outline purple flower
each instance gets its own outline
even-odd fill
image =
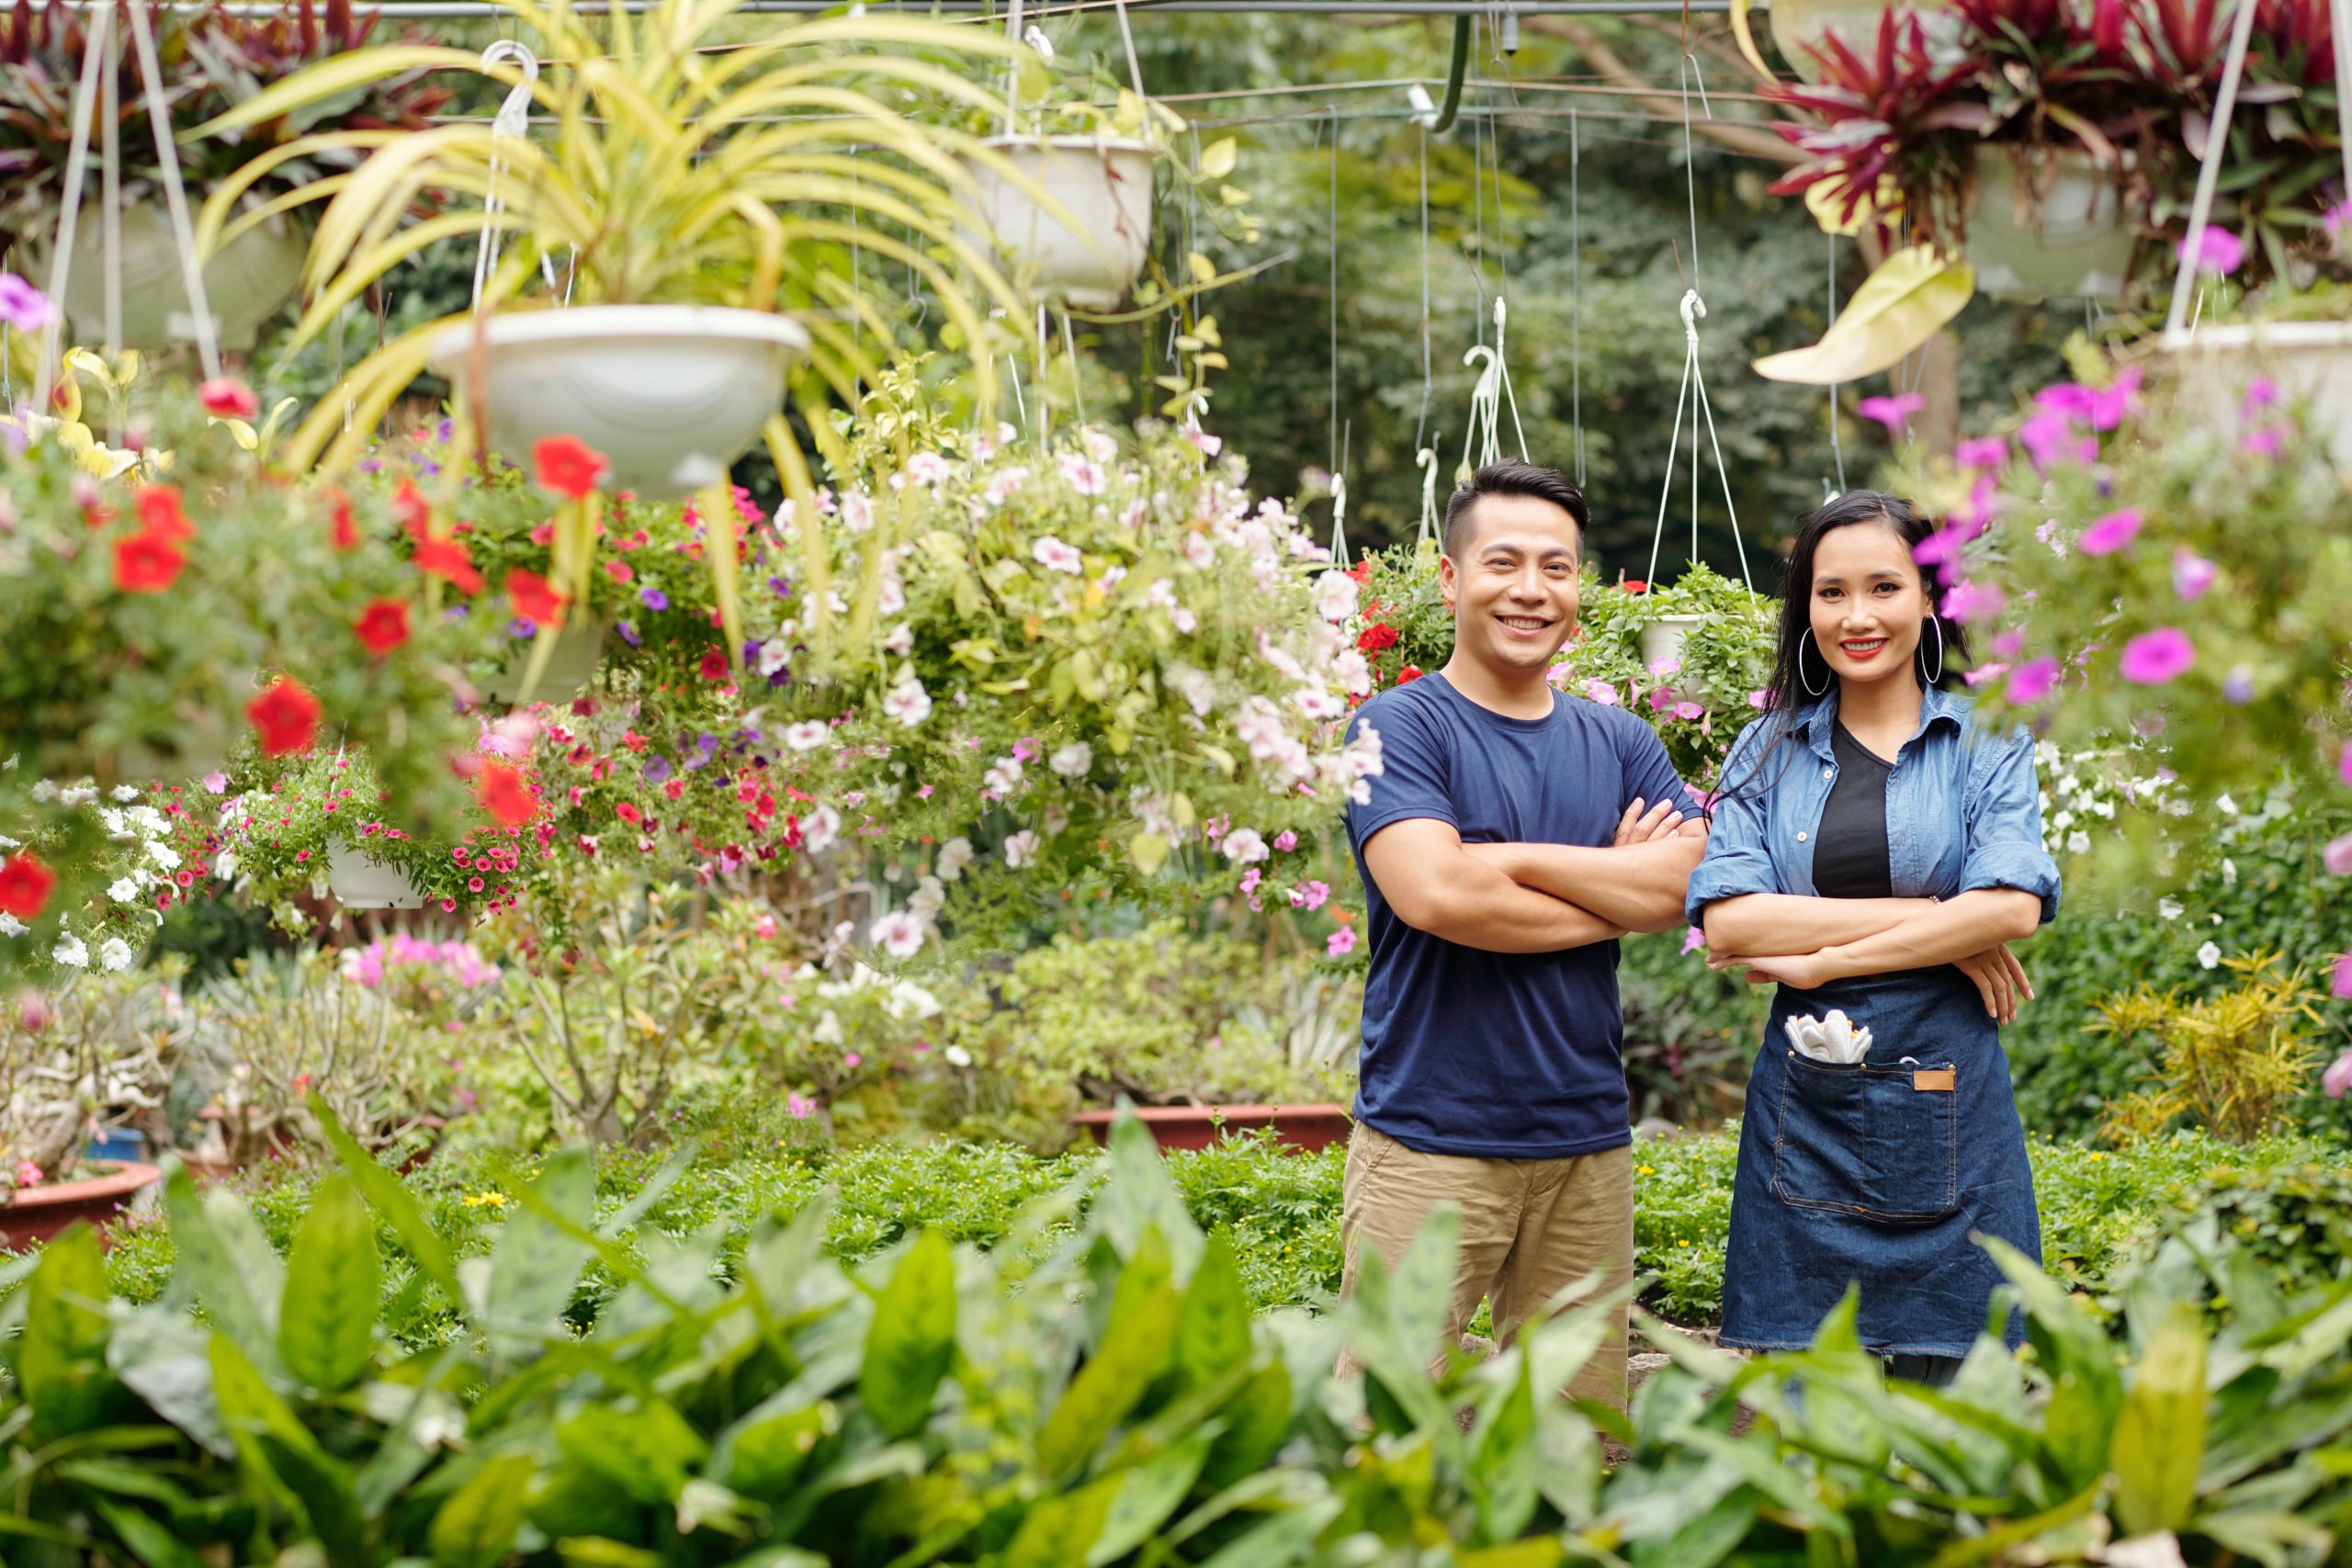
[[[2278,389],[2274,380],[2266,375],[2257,374],[2249,382],[2241,402],[2241,418],[2251,423],[2259,412],[2273,406],[2278,401]]]
[[[650,611],[659,612],[668,610],[671,602],[661,589],[650,585],[640,589],[639,596],[642,604]]]
[[[2233,668],[2225,680],[2222,690],[2225,699],[2235,705],[2244,705],[2251,701],[2254,695],[2254,673],[2250,666],[2241,664]]]
[[[1941,614],[1945,619],[1970,622],[1988,620],[1997,617],[2007,607],[2006,594],[1998,585],[1988,582],[1963,581],[1953,586],[1945,593],[1941,606]]]
[[[1856,404],[1856,412],[1862,416],[1879,422],[1887,428],[1891,435],[1899,437],[1906,432],[1909,415],[1925,408],[1925,396],[1915,392],[1890,397],[1879,396],[1863,398]]]
[[[13,273],[0,273],[0,321],[26,333],[38,333],[48,325],[52,314],[49,301],[29,281]]]
[[[2098,449],[2096,437],[2077,432],[2073,422],[2065,413],[2047,408],[2029,417],[2017,433],[2038,469],[2045,470],[2061,462],[2089,463],[2096,459]]]
[[[509,621],[506,630],[510,637],[519,639],[528,639],[536,637],[537,630],[537,624],[529,617],[518,615]]]
[[[658,784],[668,779],[673,772],[672,767],[665,756],[657,753],[648,757],[642,766],[642,776],[648,784]]]
[[[1953,454],[1955,460],[1963,467],[1988,470],[2000,468],[2007,461],[2009,455],[2007,441],[1998,435],[1961,441],[1956,445]]]
[[[2219,568],[2216,564],[2182,547],[2175,549],[2172,581],[2177,596],[2185,602],[2194,602],[2204,594],[2218,578]]]
[[[2177,258],[2184,267],[2194,264],[2199,270],[2224,276],[2236,270],[2245,259],[2245,247],[2243,240],[2232,231],[2209,224],[2195,234],[2193,246],[2191,237],[2185,236],[2177,248]]]
[[[2165,626],[2133,637],[2124,648],[2120,669],[2125,679],[2135,683],[2154,685],[2167,683],[2190,669],[2196,660],[2195,646],[2187,633],[2178,628]],[[2347,769],[2347,782],[2352,782],[2352,769]]]
[[[2020,667],[2010,675],[2006,691],[2007,699],[2013,704],[2027,705],[2041,702],[2054,687],[2060,676],[2062,667],[2056,659],[2044,656]]]
[[[2097,390],[2086,384],[2072,381],[2052,385],[2036,392],[2034,401],[2038,408],[2057,412],[2072,419],[2088,421],[2096,405]]]
[[[2015,629],[2000,634],[1993,638],[1990,647],[1993,654],[2004,659],[2016,659],[2022,650],[2023,633]]]
[[[616,623],[618,633],[627,643],[633,648],[641,647],[641,637],[629,621],[622,620]]]
[[[767,581],[770,590],[778,597],[789,596],[790,583],[782,576],[771,576]]]
[[[2078,541],[2078,546],[2086,554],[2097,556],[2109,555],[2130,544],[2142,527],[2142,514],[2137,508],[2127,508],[2098,518],[2086,530]]]

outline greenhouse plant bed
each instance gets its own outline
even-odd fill
[[[1353,1122],[1346,1106],[1318,1103],[1296,1105],[1250,1104],[1136,1108],[1135,1114],[1145,1123],[1160,1149],[1200,1150],[1213,1146],[1221,1132],[1248,1133],[1272,1126],[1278,1141],[1304,1151],[1313,1152],[1347,1140]],[[1118,1113],[1111,1109],[1081,1112],[1071,1119],[1099,1143],[1107,1139],[1108,1128]]]
[[[87,1221],[98,1229],[101,1246],[106,1246],[106,1228],[140,1192],[160,1180],[161,1171],[153,1163],[114,1162],[100,1174],[18,1190],[10,1202],[0,1208],[0,1249],[17,1250],[51,1240],[76,1221]]]

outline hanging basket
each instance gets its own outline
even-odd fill
[[[1780,54],[1803,81],[1818,82],[1822,71],[1815,53],[1834,30],[1855,53],[1868,58],[1875,48],[1883,16],[1899,8],[1917,12],[1926,25],[1930,42],[1948,42],[1958,36],[1959,18],[1945,6],[1936,3],[1899,6],[1893,0],[1768,0],[1772,37]]]
[[[1668,614],[1641,626],[1642,657],[1645,664],[1653,668],[1662,661],[1679,660],[1684,638],[1688,631],[1703,624],[1703,617],[1694,614]]]
[[[1068,135],[1050,137],[1001,136],[984,141],[1062,205],[1075,223],[1074,228],[994,169],[973,161],[966,165],[978,186],[972,204],[1016,278],[1043,297],[1079,310],[1109,310],[1120,306],[1141,273],[1152,241],[1154,151],[1143,141]]]
[[[2030,302],[2054,297],[2113,300],[2120,298],[2136,239],[2116,178],[2080,150],[2063,150],[2052,157],[2038,227],[2027,215],[2023,173],[2007,149],[1994,144],[1976,151],[1974,207],[1968,221],[1966,253],[1979,292]]]
[[[421,908],[425,899],[401,868],[379,864],[347,844],[339,841],[330,845],[328,852],[328,885],[337,901],[346,908],[368,909],[402,909]]]
[[[594,618],[583,616],[567,625],[558,634],[547,664],[529,694],[532,701],[560,705],[584,694],[600,664],[606,627]],[[523,682],[533,651],[533,640],[515,641],[505,662],[481,684],[484,694],[492,701],[510,705],[524,700]]]
[[[305,229],[281,215],[243,232],[211,257],[202,274],[218,344],[226,350],[252,349],[259,327],[281,310],[298,288],[309,242]],[[152,355],[194,340],[194,325],[179,254],[167,212],[159,200],[128,202],[121,213],[121,340],[124,345]],[[102,215],[85,204],[77,223],[62,300],[78,341],[96,346],[104,341],[106,292]],[[46,277],[51,267],[52,238],[28,243],[27,260],[34,277]],[[54,237],[53,219],[34,232]]]
[[[2308,403],[2310,428],[2328,442],[2331,454],[2339,468],[2352,468],[2352,321],[2312,321],[2199,326],[2191,333],[2166,335],[2161,342],[2177,368],[2179,392],[2217,428],[2232,428],[2240,418],[2241,400],[2249,384],[2258,374],[2269,377],[2283,400]]]
[[[677,500],[722,479],[783,403],[786,371],[810,345],[807,330],[786,316],[749,310],[679,305],[596,305],[494,315],[481,322],[482,389],[490,442],[509,463],[528,469],[538,440],[566,434],[586,443],[609,461],[605,488],[655,500]],[[466,387],[477,340],[476,324],[452,326],[431,343],[434,369]]]

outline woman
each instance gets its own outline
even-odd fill
[[[1860,491],[1839,497],[1804,520],[1789,559],[1768,714],[1741,735],[1725,764],[1706,856],[1689,884],[1688,916],[1705,931],[1713,964],[1780,987],[1747,1092],[1728,1243],[1721,1343],[1751,1350],[1804,1347],[1849,1287],[1859,1287],[1859,1336],[1898,1376],[1947,1383],[1984,1326],[2001,1272],[1972,1235],[1998,1236],[2039,1261],[2039,1227],[2023,1137],[1996,1030],[2032,992],[2007,946],[2055,915],[2060,876],[2044,849],[2030,737],[1979,733],[1966,698],[1943,689],[1968,665],[1962,628],[1937,615],[1915,551],[1931,529],[1907,501]],[[1835,1012],[1871,1037],[1860,1062],[1823,1060],[1795,1045],[1788,1024]]]

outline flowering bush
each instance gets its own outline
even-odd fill
[[[137,964],[169,908],[194,897],[210,896],[209,868],[216,844],[209,802],[198,806],[193,786],[118,784],[106,793],[87,780],[68,786],[40,780],[28,792],[26,818],[11,824],[30,835],[28,842],[0,832],[0,937],[11,942],[0,960],[28,980],[52,983],[81,970],[124,971]],[[51,918],[36,941],[32,924],[45,911]],[[70,878],[52,875],[50,867],[70,868]],[[69,891],[51,896],[62,882]]]

